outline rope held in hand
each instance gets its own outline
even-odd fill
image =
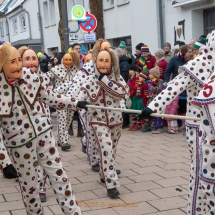
[[[141,114],[143,112],[140,110],[135,110],[119,108],[106,107],[100,106],[90,105],[86,105],[86,107],[94,109],[98,109],[109,110],[118,111],[122,112],[129,113]],[[189,120],[200,121],[200,118],[184,116],[177,115],[163,114],[153,113],[149,116],[158,117],[160,117],[176,119]]]

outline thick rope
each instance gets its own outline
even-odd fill
[[[90,105],[86,105],[86,107],[94,109],[98,109],[109,110],[118,111],[128,113],[133,113],[140,114],[143,112],[140,110],[134,110],[119,108],[106,107],[100,106]],[[189,120],[200,121],[200,118],[184,116],[176,115],[162,114],[154,113],[153,113],[149,116],[158,117],[169,118],[176,119]]]

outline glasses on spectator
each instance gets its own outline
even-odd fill
[[[81,50],[81,48],[74,48],[74,50]]]

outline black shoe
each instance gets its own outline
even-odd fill
[[[107,189],[107,195],[112,198],[115,198],[119,196],[117,195],[120,195],[119,191],[115,188],[111,188],[113,189]]]
[[[105,183],[105,180],[101,178],[100,177],[100,182],[103,183]]]
[[[120,175],[121,173],[121,172],[118,168],[116,171],[117,175]]]
[[[64,151],[65,151],[71,148],[71,145],[67,143],[65,143],[61,145],[61,150]]]
[[[100,168],[100,166],[101,165],[97,164],[93,166],[92,167],[91,169],[96,172],[99,172]]]
[[[123,125],[122,128],[123,129],[129,128],[129,125]]]

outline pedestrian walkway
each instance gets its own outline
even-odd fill
[[[164,133],[160,134],[142,133],[138,131],[132,132],[125,129],[120,140],[117,154],[116,167],[122,171],[119,177],[121,185],[119,191],[121,195],[116,199],[110,199],[106,194],[106,190],[99,180],[99,174],[92,171],[86,161],[86,155],[81,152],[81,146],[80,139],[72,136],[70,140],[72,147],[69,152],[62,152],[59,147],[59,151],[62,157],[63,165],[71,182],[77,200],[82,210],[84,215],[143,215],[147,214],[154,215],[185,215],[189,172],[189,161],[190,157],[185,137],[181,133],[174,135]],[[19,184],[13,180],[5,179],[0,175],[0,215],[26,215],[21,197]],[[49,185],[47,185],[47,202],[43,203],[45,215],[59,215],[63,214],[55,199],[54,194]]]

